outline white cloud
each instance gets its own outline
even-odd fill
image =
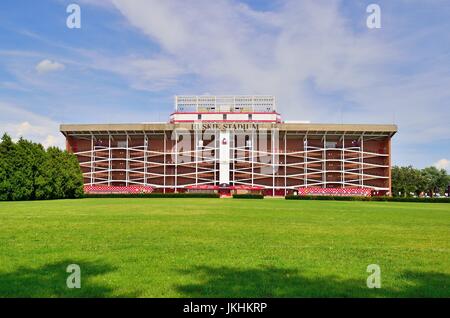
[[[25,121],[16,126],[15,132],[17,136],[22,136],[26,134],[32,130],[33,128],[31,124],[27,121]]]
[[[126,56],[118,57],[112,57],[98,54],[94,52],[90,52],[83,50],[79,50],[79,53],[89,59],[86,65],[91,68],[115,73],[127,79],[131,87],[138,90],[158,91],[166,88],[175,86],[178,83],[179,77],[185,74],[185,70],[174,61],[166,57],[159,56],[145,57]]]
[[[398,11],[385,9],[383,13],[385,23],[380,30],[369,30],[364,27],[366,14],[364,6],[356,5],[361,11],[361,29],[353,27],[358,23],[358,16],[350,18],[344,14],[342,1],[281,1],[272,12],[259,11],[235,1],[204,1],[110,0],[130,24],[159,46],[161,58],[170,65],[176,65],[177,72],[171,73],[169,85],[177,82],[179,75],[194,74],[197,80],[192,95],[206,90],[214,94],[274,94],[277,98],[280,111],[285,119],[308,120],[316,122],[340,122],[343,108],[343,122],[364,123],[398,123],[400,132],[395,136],[395,143],[414,148],[419,144],[427,144],[432,140],[448,140],[450,129],[448,124],[450,93],[450,72],[441,66],[450,63],[449,55],[441,51],[425,51],[427,38],[446,36],[446,27],[417,25],[412,33],[409,25],[401,25],[402,21],[414,19],[414,15],[404,14],[398,20]],[[149,86],[155,80],[150,75],[154,72],[141,67],[139,77],[149,76],[147,81],[140,81],[141,87]],[[396,153],[396,161],[409,162],[412,158]]]
[[[159,44],[166,64],[175,65],[177,72],[172,73],[170,79],[176,80],[175,76],[193,74],[199,77],[202,91],[208,90],[218,94],[273,94],[277,96],[281,110],[285,117],[302,115],[302,119],[330,118],[330,108],[337,105],[326,105],[312,90],[324,95],[352,91],[366,90],[380,80],[380,66],[396,54],[395,50],[366,32],[356,34],[347,26],[348,22],[339,11],[339,1],[288,1],[275,12],[260,12],[240,3],[224,1],[135,1],[113,0],[115,5],[131,24]],[[150,84],[157,72],[141,67],[141,75],[150,74],[149,80],[142,83]],[[334,108],[331,113],[337,113]]]
[[[435,167],[439,169],[443,169],[450,170],[450,160],[444,158],[439,160],[434,164]]]
[[[0,118],[1,135],[5,132],[11,135],[11,137],[15,140],[19,139],[20,137],[41,143],[46,147],[53,146],[64,148],[65,142],[63,135],[55,135],[59,130],[59,124],[44,116],[33,113],[16,105],[12,105],[8,103],[0,102],[0,112],[2,115]]]
[[[45,59],[43,60],[37,64],[35,68],[37,72],[41,74],[51,72],[60,71],[65,69],[65,65],[61,63],[54,61],[52,61],[48,59]]]
[[[61,137],[57,137],[53,135],[47,135],[47,137],[42,141],[42,145],[46,148],[51,147],[49,146],[54,146],[58,147],[63,148],[62,145]]]
[[[164,89],[183,94],[198,94],[206,91],[212,94],[273,94],[277,97],[279,109],[284,119],[307,120],[314,122],[340,122],[343,108],[343,122],[362,123],[366,122],[389,123],[394,121],[399,124],[399,133],[395,136],[393,152],[396,164],[409,164],[424,165],[431,157],[424,158],[419,144],[436,145],[448,144],[450,132],[448,123],[450,95],[450,73],[444,66],[450,64],[450,56],[442,47],[448,37],[446,22],[430,21],[430,26],[415,20],[420,11],[389,10],[395,5],[387,2],[383,7],[383,27],[378,30],[365,29],[365,5],[348,5],[342,1],[323,0],[285,1],[276,2],[272,11],[261,11],[236,1],[216,0],[175,1],[143,0],[113,0],[109,2],[96,0],[83,0],[83,4],[94,4],[117,9],[131,26],[144,35],[152,42],[144,54],[141,46],[127,48],[127,54],[107,49],[108,55],[70,47],[59,47],[76,54],[71,61],[57,56],[58,61],[79,70],[97,70],[108,71],[125,78],[133,89],[156,91]],[[82,81],[71,82],[69,77],[58,81],[22,71],[30,69],[30,64],[19,62],[14,73],[19,82],[51,93],[60,92],[61,96],[80,88]],[[34,62],[40,60],[56,63],[46,59],[47,53],[29,56],[29,52],[21,54]],[[443,13],[450,9],[433,2],[429,10]],[[0,50],[0,55],[17,57],[20,52]],[[18,120],[15,125],[28,121],[31,126],[36,127],[35,121]],[[357,13],[350,16],[347,10],[350,6]],[[11,87],[14,84],[2,82],[0,87]],[[132,116],[130,112],[123,115],[123,121]],[[122,36],[131,29],[126,27],[124,33],[117,32],[118,36]],[[448,156],[441,153],[431,161]],[[443,40],[430,44],[427,39]],[[119,90],[113,89],[110,94],[117,94]],[[62,89],[61,85],[72,85]]]

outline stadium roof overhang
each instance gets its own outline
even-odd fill
[[[314,135],[340,136],[345,135],[360,135],[378,137],[392,137],[398,130],[396,125],[359,124],[321,124],[299,123],[262,123],[258,125],[258,129],[277,129],[288,134],[315,136]],[[180,123],[176,124],[166,123],[140,123],[138,124],[64,124],[60,125],[60,131],[66,136],[99,135],[117,135],[121,134],[136,135],[140,135],[144,133],[161,133],[178,129],[193,130],[193,123]]]

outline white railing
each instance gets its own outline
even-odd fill
[[[292,135],[298,148],[291,150],[287,149],[287,132],[279,132],[274,128],[265,135],[264,140],[271,142],[266,147],[262,147],[258,132],[253,130],[241,136],[239,132],[230,132],[230,181],[232,185],[260,186],[269,189],[297,189],[301,187],[326,187],[331,184],[340,187],[354,186],[371,188],[380,191],[389,191],[388,183],[390,166],[389,161],[389,154],[370,151],[364,147],[365,135],[360,135],[357,145],[345,143],[345,135],[340,137],[339,145],[330,148],[325,134],[319,143],[316,135],[313,146],[308,136]],[[143,145],[132,145],[129,135],[125,145],[117,146],[112,144],[111,135],[105,145],[95,145],[93,134],[90,141],[92,149],[75,152],[79,159],[87,185],[113,185],[118,183],[166,188],[182,188],[195,185],[219,185],[219,130],[209,134],[210,144],[203,144],[201,131],[194,131],[193,144],[186,149],[175,142],[180,135],[175,133],[173,141],[164,133],[164,149],[151,148],[153,135],[144,135]]]
[[[175,111],[178,112],[244,112],[242,111],[251,112],[272,112],[276,111],[276,104],[274,96],[256,95],[258,96],[214,96],[205,95],[201,96],[175,96]]]

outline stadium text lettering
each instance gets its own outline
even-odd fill
[[[214,129],[221,130],[241,130],[258,129],[258,124],[254,123],[202,123],[201,125],[202,130]]]

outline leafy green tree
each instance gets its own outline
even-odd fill
[[[67,152],[54,147],[51,147],[45,150],[42,145],[28,141],[22,138],[15,144],[9,136],[5,134],[0,144],[0,200],[23,200],[69,198],[77,198],[82,196],[83,192],[83,177],[76,156]]]
[[[394,196],[409,196],[411,192],[418,195],[424,192],[428,193],[432,196],[437,192],[444,193],[450,181],[450,177],[444,169],[439,170],[435,167],[428,167],[421,170],[416,169],[411,166],[403,167],[394,166],[392,169],[392,191]]]
[[[31,160],[30,148],[26,140],[20,139],[16,144],[11,160],[13,167],[12,173],[9,178],[12,188],[12,193],[11,200],[27,200],[32,199],[33,187],[32,175]]]
[[[62,193],[60,185],[58,181],[56,169],[60,168],[58,166],[59,162],[54,159],[54,149],[60,150],[56,148],[48,148],[46,154],[46,159],[43,165],[41,173],[37,176],[36,183],[37,187],[36,194],[36,199],[48,199],[63,198]]]
[[[411,166],[404,167],[400,167],[394,166],[392,170],[392,188],[394,196],[410,196],[411,193],[417,193],[420,184],[422,184],[421,176],[419,171]]]
[[[71,154],[66,151],[61,151],[59,148],[51,147],[47,150],[49,157],[46,169],[48,174],[47,178],[53,181],[48,185],[52,192],[53,196],[52,198],[79,198],[83,193],[83,180],[78,161],[75,155]]]
[[[430,193],[431,197],[432,196],[437,192],[437,193],[441,192],[443,193],[448,185],[448,178],[446,170],[442,169],[440,169],[440,170],[435,167],[427,167],[422,170],[422,173],[426,181],[426,191]]]
[[[13,154],[15,150],[15,145],[9,135],[4,134],[1,140],[0,145],[0,201],[5,200],[11,200],[12,196],[12,186],[10,181],[10,177],[13,171],[13,167],[14,167],[12,162]]]
[[[417,170],[418,173],[416,185],[416,195],[419,195],[427,191],[427,186],[428,182],[422,171],[423,170]]]
[[[66,181],[64,184],[64,191],[67,198],[77,198],[81,197],[84,193],[84,182],[82,172],[77,158],[74,154],[64,151],[63,156],[65,157],[65,161],[68,173]]]
[[[13,191],[11,200],[32,200],[40,198],[36,194],[40,192],[38,180],[39,176],[43,174],[43,169],[46,159],[46,153],[42,145],[35,143],[29,141],[21,138],[16,144],[12,159],[13,169],[10,179]]]
[[[393,196],[399,196],[401,193],[402,186],[401,185],[401,171],[400,167],[397,166],[393,166],[391,172],[392,192]]]
[[[450,184],[450,177],[445,169],[440,169],[439,172],[440,172],[439,175],[438,182],[437,182],[440,194],[443,195]]]

